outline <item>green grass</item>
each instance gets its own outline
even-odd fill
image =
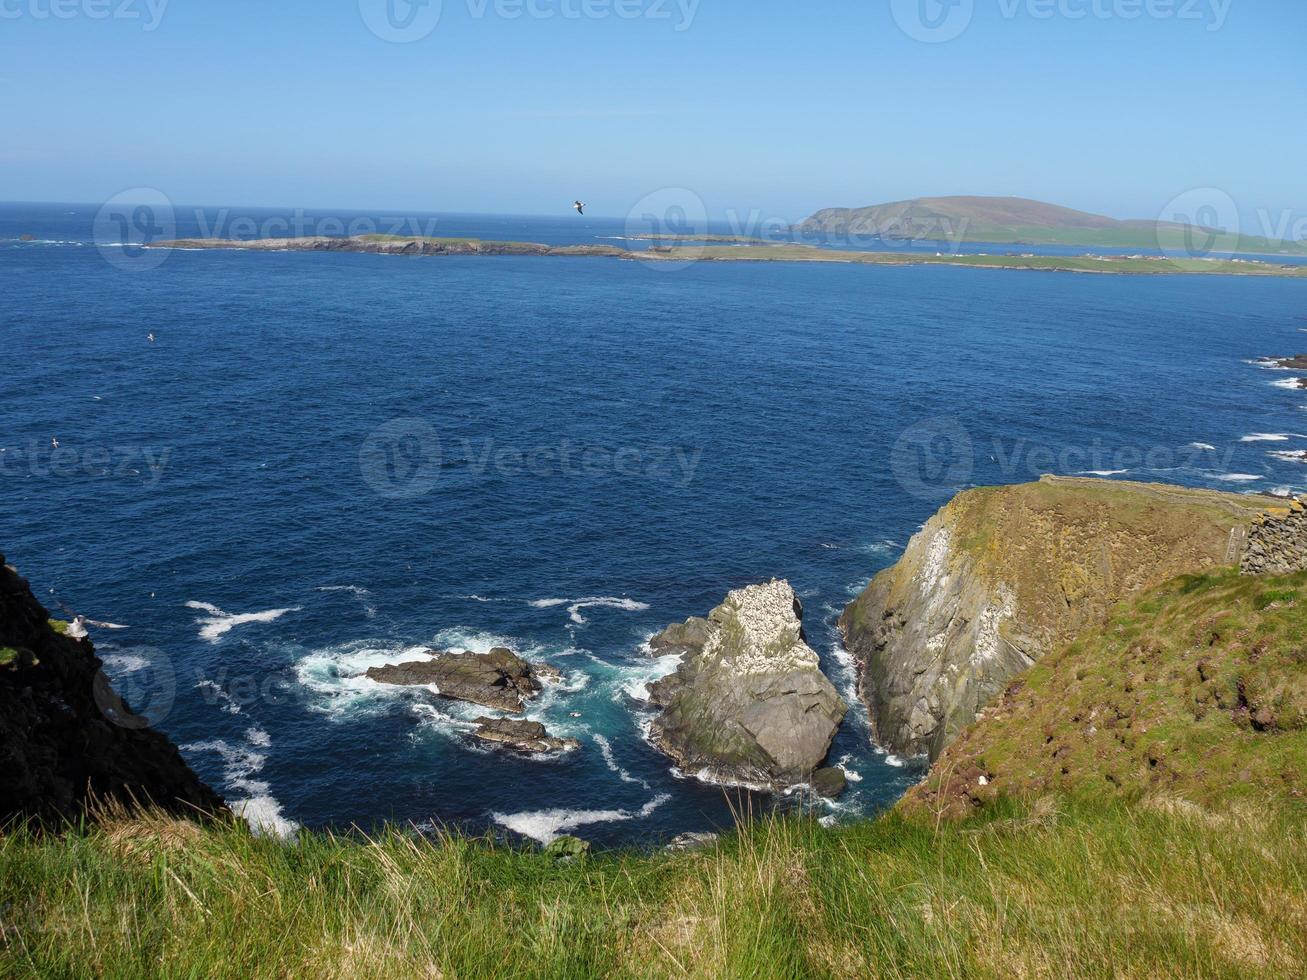
[[[19,653],[16,649],[9,647],[0,647],[0,668],[7,667],[18,661]]]
[[[775,261],[840,263],[874,265],[942,265],[973,268],[1100,274],[1129,274],[1133,275],[1188,274],[1261,276],[1307,278],[1307,266],[1291,266],[1265,261],[1239,261],[1160,257],[1146,258],[1091,256],[1049,256],[982,254],[932,254],[919,252],[872,252],[819,249],[798,245],[757,245],[734,247],[708,246],[681,246],[652,249],[648,252],[631,253],[631,257],[651,261]]]
[[[1270,805],[1217,813],[1165,800],[1139,807],[1071,805],[1062,813],[1044,801],[1027,810],[1003,803],[966,822],[938,824],[897,815],[830,831],[802,818],[772,818],[753,824],[706,852],[679,855],[614,853],[562,864],[543,856],[452,837],[432,841],[393,831],[368,839],[302,834],[295,844],[256,839],[238,825],[198,826],[157,817],[113,821],[60,838],[17,831],[0,840],[0,974],[61,976],[704,977],[1298,976],[1307,965],[1307,834],[1301,814]]]
[[[986,708],[985,715],[946,750],[927,780],[910,792],[906,804],[931,812],[965,812],[1001,795],[1029,799],[1049,792],[1088,800],[1110,796],[1132,802],[1161,792],[1207,806],[1274,800],[1301,807],[1307,799],[1307,575],[1245,577],[1226,569],[1182,577],[1114,610],[1106,623],[1043,659]]]
[[[55,632],[62,635],[66,633],[69,626],[69,623],[65,621],[56,619],[49,619],[48,624]]]

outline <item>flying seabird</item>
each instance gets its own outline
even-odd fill
[[[52,449],[58,449],[60,446],[59,440],[55,437],[52,437],[51,443]]]
[[[103,629],[120,630],[129,628],[123,625],[93,620],[76,613],[60,600],[59,607],[72,618],[66,634],[75,638],[84,638],[88,635],[87,626]]]
[[[573,207],[579,214],[584,215],[584,209],[586,205],[578,200],[574,202]]]
[[[154,343],[156,339],[155,335],[152,332],[147,335],[147,339],[149,343]]]

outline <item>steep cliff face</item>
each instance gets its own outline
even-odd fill
[[[899,563],[879,574],[861,596],[846,608],[840,623],[847,647],[860,663],[860,691],[869,708],[879,741],[896,752],[937,756],[1009,680],[1104,616],[1113,603],[1181,573],[1239,564],[1252,522],[1266,512],[1285,513],[1288,503],[1269,498],[1127,482],[1047,477],[1037,483],[970,490],[953,499],[912,539]]]
[[[113,692],[89,641],[64,635],[51,627],[48,613],[34,597],[26,581],[0,558],[0,824],[19,815],[54,820],[80,817],[90,796],[102,801],[152,803],[167,810],[188,815],[220,811],[223,801],[190,770],[171,741],[149,727]]]
[[[688,771],[718,781],[783,787],[810,779],[825,758],[848,707],[821,671],[817,654],[806,644],[801,627],[801,606],[788,582],[775,581],[734,591],[708,617],[673,626],[650,642],[658,653],[680,652],[684,659],[676,673],[650,686],[650,701],[663,709],[652,728],[654,743]]]

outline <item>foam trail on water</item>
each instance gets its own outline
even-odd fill
[[[644,611],[650,608],[648,604],[627,598],[607,596],[609,597],[588,597],[574,600],[557,598],[550,598],[534,600],[527,603],[533,608],[544,609],[567,605],[571,622],[576,625],[584,625],[587,621],[581,610],[592,608],[610,608],[628,611]]]
[[[648,790],[652,787],[644,780],[633,776],[616,762],[611,745],[607,738],[601,734],[595,732],[591,737],[599,747],[602,756],[609,769],[618,775],[623,782],[639,785]]]
[[[223,740],[214,740],[189,744],[181,747],[184,752],[215,752],[222,760],[224,785],[228,793],[244,794],[241,798],[228,801],[232,811],[243,817],[257,836],[293,837],[300,825],[284,816],[280,803],[272,796],[269,784],[265,781],[254,778],[266,765],[267,755],[257,750],[269,748],[272,739],[261,728],[254,726],[247,733],[245,746],[234,746]]]
[[[211,604],[192,600],[185,603],[186,607],[204,612],[206,616],[195,621],[201,626],[199,637],[213,643],[237,626],[252,623],[266,623],[274,621],[289,613],[300,611],[300,607],[291,607],[246,614],[230,614]]]
[[[508,814],[496,812],[491,815],[494,821],[509,830],[547,845],[565,833],[586,825],[629,821],[648,818],[656,810],[671,798],[669,794],[659,794],[637,811],[619,810],[589,810],[555,809]]]

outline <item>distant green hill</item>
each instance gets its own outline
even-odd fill
[[[1191,254],[1232,253],[1307,255],[1307,243],[1275,241],[1261,236],[1229,234],[1197,226],[1147,220],[1120,220],[1027,199],[963,196],[916,199],[858,208],[832,208],[819,211],[796,228],[803,235],[850,236],[878,236],[883,238],[993,243],[1180,250]]]

